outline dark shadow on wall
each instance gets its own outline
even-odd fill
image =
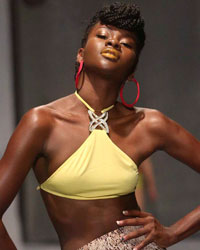
[[[12,23],[14,42],[13,55],[14,53],[16,112],[18,121],[25,112],[35,106],[41,105],[74,92],[74,63],[82,35],[88,19],[98,7],[102,6],[103,2],[111,2],[113,1],[76,0],[46,0],[40,1],[10,0],[13,18]],[[183,0],[172,1],[158,0],[148,1],[140,0],[136,1],[140,6],[146,22],[147,41],[146,46],[141,56],[136,76],[141,84],[141,98],[139,102],[139,106],[147,106],[151,108],[157,108],[173,119],[180,123],[198,138],[200,139],[199,130],[200,125],[199,114],[200,103],[199,64],[200,53],[199,48],[199,25],[200,21],[198,14],[200,10],[198,0],[191,1]],[[171,159],[164,153],[154,155],[155,172],[159,194],[158,204],[152,209],[149,202],[148,210],[153,210],[162,223],[169,225],[199,204],[199,176],[191,170],[175,160]],[[25,241],[36,242],[40,241],[57,242],[57,237],[49,220],[38,191],[36,191],[37,184],[31,172],[25,182],[21,191],[21,207]],[[135,90],[133,85],[125,89],[127,100],[131,101]]]

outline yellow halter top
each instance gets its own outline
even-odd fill
[[[106,121],[108,118],[108,112],[114,105],[111,106],[101,111],[102,115],[101,116],[97,116],[94,111],[80,96],[77,92],[75,92],[76,96],[84,103],[89,110],[87,110],[92,121],[90,122],[89,129],[91,132],[87,139],[83,143],[50,177],[37,188],[58,196],[72,199],[83,200],[89,200],[113,198],[128,194],[134,192],[138,181],[138,169],[133,160],[116,145],[112,141],[108,135],[109,130]],[[98,127],[103,129],[95,129]]]

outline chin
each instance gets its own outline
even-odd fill
[[[107,71],[112,71],[110,72],[114,71],[119,70],[119,66],[118,61],[115,61],[111,59],[103,59],[105,60],[101,60],[99,64],[99,68],[103,69]]]
[[[98,59],[99,59],[98,57],[96,61],[85,61],[85,67],[87,68],[88,72],[90,72],[99,76],[99,77],[108,78],[108,77],[111,79],[118,77],[117,78],[119,81],[119,74],[115,74],[123,71],[121,67],[118,62],[120,61],[114,61],[110,59],[106,59],[102,57],[99,61]]]

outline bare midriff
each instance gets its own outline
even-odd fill
[[[53,224],[57,232],[62,250],[75,250],[85,245],[95,239],[105,234],[118,228],[116,221],[126,218],[122,212],[124,210],[139,209],[135,197],[134,193],[123,196],[117,198],[96,200],[77,200],[64,198],[52,195],[43,191],[41,191],[44,200]]]

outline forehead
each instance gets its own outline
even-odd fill
[[[101,24],[100,22],[99,22],[95,24],[92,28],[89,33],[89,37],[91,33],[92,34],[99,30],[105,30],[109,32],[115,32],[127,37],[129,37],[135,39],[136,39],[136,37],[134,33],[123,29],[120,29],[112,25]]]

